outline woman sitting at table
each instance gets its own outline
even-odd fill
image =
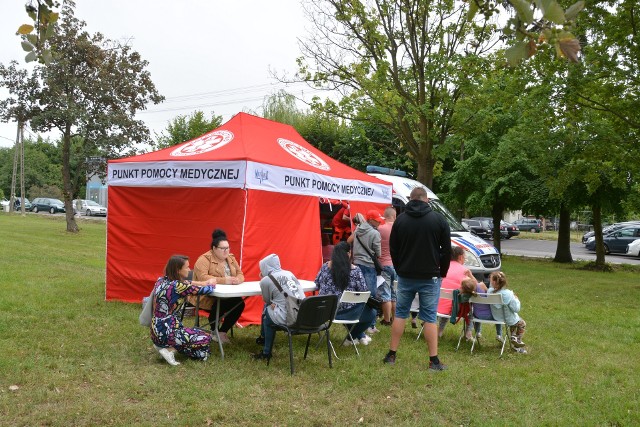
[[[172,255],[165,266],[165,275],[159,278],[154,286],[153,313],[150,330],[152,342],[157,350],[170,365],[179,365],[170,349],[174,348],[180,353],[195,359],[206,360],[209,354],[210,335],[205,332],[185,327],[174,313],[176,309],[181,306],[185,296],[190,295],[205,295],[213,292],[215,285],[215,279],[210,279],[200,282],[186,280],[189,272],[189,262],[188,257],[181,255]]]
[[[334,248],[331,260],[323,264],[315,280],[320,295],[336,294],[340,299],[344,291],[367,292],[368,288],[361,270],[351,263],[351,246],[345,241],[338,243]],[[342,320],[351,320],[360,319],[356,325],[344,325],[348,328],[352,326],[351,335],[356,342],[367,346],[372,339],[364,333],[375,318],[376,312],[365,304],[340,303],[335,319]],[[344,345],[353,345],[348,336],[345,340]]]
[[[229,252],[230,248],[226,233],[220,229],[215,229],[212,234],[211,249],[199,257],[194,266],[194,280],[202,280],[215,279],[216,284],[236,285],[244,282],[244,276],[234,255]],[[220,298],[220,314],[225,314],[218,329],[221,343],[230,343],[227,333],[240,317],[245,307],[242,297]],[[200,297],[199,308],[209,311],[209,321],[211,325],[215,324],[216,310],[215,306],[216,300],[212,297]],[[213,333],[212,338],[217,342],[217,337]],[[194,300],[189,301],[195,305]]]

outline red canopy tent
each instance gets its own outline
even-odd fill
[[[301,279],[313,280],[322,262],[319,198],[350,201],[352,212],[363,212],[373,207],[381,209],[390,205],[392,189],[390,184],[351,168],[329,157],[306,142],[293,127],[243,113],[239,113],[220,127],[195,139],[173,147],[137,156],[109,161],[108,171],[108,193],[109,213],[107,221],[106,299],[137,302],[149,293],[155,281],[163,272],[165,264],[170,255],[178,253],[190,256],[192,266],[197,257],[209,249],[212,229],[221,228],[226,231],[232,251],[238,259],[247,280],[258,280],[259,270],[258,261],[270,253],[278,253],[283,266]],[[241,322],[258,323],[263,302],[257,297],[249,300]]]

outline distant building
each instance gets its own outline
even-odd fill
[[[86,188],[86,199],[94,201],[103,206],[107,206],[107,185],[101,181],[99,177],[94,175],[87,183]]]

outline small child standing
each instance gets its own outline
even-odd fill
[[[491,310],[494,320],[503,321],[510,327],[510,337],[511,343],[517,352],[526,354],[525,345],[522,339],[525,331],[526,325],[525,321],[518,315],[521,305],[519,300],[512,290],[507,289],[507,280],[504,272],[493,272],[490,276],[490,286],[488,293],[502,294],[504,304],[491,305]]]

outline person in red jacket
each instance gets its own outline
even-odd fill
[[[335,245],[341,241],[346,241],[351,234],[351,226],[350,211],[347,203],[342,201],[342,206],[337,212],[334,216],[332,221],[333,233],[333,245]]]

